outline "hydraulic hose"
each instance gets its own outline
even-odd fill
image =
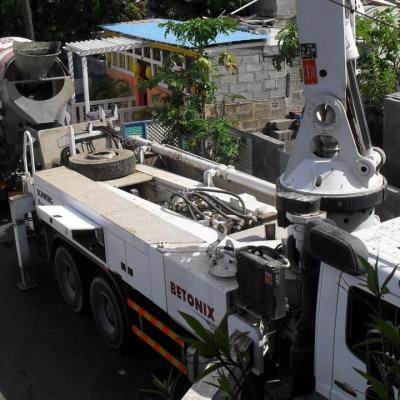
[[[253,219],[253,217],[245,214],[241,214],[239,213],[235,210],[223,203],[222,201],[215,197],[207,194],[207,193],[198,191],[199,192],[194,195],[203,194],[201,195],[206,196],[210,199],[216,203],[221,207],[226,209],[227,211],[236,216],[243,219],[249,220]]]
[[[211,200],[207,199],[207,197],[202,195],[201,193],[193,193],[193,195],[198,197],[203,201],[210,207],[217,212],[223,217],[226,219],[232,219],[226,214],[214,204],[213,204]]]
[[[245,204],[243,200],[238,194],[228,191],[216,188],[193,188],[192,191],[212,192],[225,194],[229,195],[238,199],[242,206],[242,209],[244,215],[246,211],[246,209]]]
[[[170,199],[170,203],[169,201],[170,205],[175,197],[179,197],[182,198],[185,202],[193,219],[196,221],[198,220],[193,211],[194,209],[194,211],[205,219],[208,218],[186,197],[183,193],[175,192],[174,192]]]

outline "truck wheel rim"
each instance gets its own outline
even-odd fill
[[[87,159],[98,160],[104,160],[111,159],[117,156],[117,154],[115,151],[109,150],[101,150],[103,151],[93,152],[95,153],[90,153],[87,155]]]
[[[99,300],[99,315],[101,324],[105,331],[109,334],[113,334],[116,329],[116,319],[117,321],[116,311],[112,303],[109,298],[105,293],[101,293]]]
[[[74,299],[77,295],[77,290],[78,284],[77,279],[73,270],[69,264],[64,262],[62,264],[63,268],[62,269],[63,273],[62,274],[62,280],[63,286],[67,295],[69,298]]]

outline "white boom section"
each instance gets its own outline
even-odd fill
[[[333,95],[345,105],[346,91],[346,82],[345,23],[345,8],[333,3],[328,0],[297,0],[297,16],[303,63],[303,68],[305,83],[305,101],[307,103],[315,97],[321,95]],[[326,71],[327,75],[324,77],[320,76],[321,71]],[[346,4],[345,0],[338,0],[337,3]],[[316,82],[311,84],[307,84],[307,79]]]
[[[327,212],[329,217],[345,229],[351,231],[360,227],[365,223],[376,223],[373,215],[375,205],[382,202],[386,185],[386,181],[380,173],[384,158],[381,150],[372,147],[356,80],[354,60],[358,57],[354,36],[354,20],[348,8],[354,6],[354,0],[298,0],[297,5],[300,46],[305,90],[305,107],[303,117],[292,153],[285,172],[280,178],[279,182],[283,192],[291,193],[290,205],[283,211],[302,214],[301,200],[299,196],[312,196],[321,202],[320,210]],[[344,214],[351,215],[351,224],[346,224],[348,219]],[[361,216],[360,210],[366,214]]]

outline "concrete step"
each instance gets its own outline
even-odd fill
[[[283,118],[281,119],[277,119],[273,120],[268,123],[267,124],[267,130],[269,126],[270,128],[270,130],[286,130],[291,129],[295,122],[295,120],[291,119]]]
[[[290,129],[285,129],[287,130],[271,130],[266,134],[278,140],[285,141],[293,139],[295,135],[295,133],[294,131]]]

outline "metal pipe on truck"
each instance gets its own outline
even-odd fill
[[[276,192],[276,188],[275,184],[269,182],[237,170],[232,167],[216,163],[212,161],[206,160],[190,153],[176,149],[176,148],[154,142],[138,137],[131,137],[130,140],[135,144],[139,146],[145,146],[155,153],[186,164],[204,171],[210,171],[213,176],[219,177],[225,180],[230,181],[252,190],[255,188],[260,192],[271,198],[275,198]]]

